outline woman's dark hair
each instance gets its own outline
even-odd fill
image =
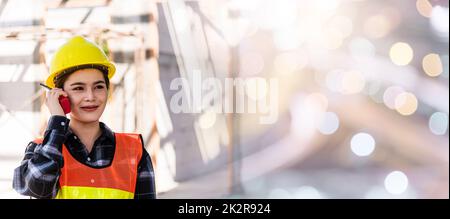
[[[65,70],[54,78],[54,81],[55,87],[59,88],[63,88],[64,82],[67,80],[68,76],[75,72],[75,71],[83,69],[92,68],[96,69],[101,71],[103,75],[105,81],[106,87],[109,91],[110,80],[109,82],[108,74],[108,70],[105,66],[88,64],[89,65],[84,65],[78,66],[68,69]]]

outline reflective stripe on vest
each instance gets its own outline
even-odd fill
[[[72,156],[64,144],[62,148],[62,152],[64,160],[64,164],[59,179],[59,190],[56,199],[130,199],[134,198],[137,175],[137,170],[138,164],[142,156],[142,146],[139,134],[115,133],[115,140],[116,144],[115,148],[114,157],[110,166],[103,168],[93,168],[79,162]]]

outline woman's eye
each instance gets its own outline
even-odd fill
[[[73,88],[73,90],[83,90],[83,88],[81,87],[77,87]]]
[[[98,89],[103,89],[105,87],[103,85],[99,85],[95,87]]]

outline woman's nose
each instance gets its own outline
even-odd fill
[[[85,100],[90,101],[95,99],[94,91],[91,89],[87,89],[86,91]]]

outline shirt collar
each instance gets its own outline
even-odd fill
[[[100,140],[109,139],[114,139],[114,134],[110,128],[102,122],[99,122],[100,130],[101,130],[101,134],[99,138]],[[66,134],[66,139],[70,137],[76,136],[72,129],[71,130],[70,125]]]

